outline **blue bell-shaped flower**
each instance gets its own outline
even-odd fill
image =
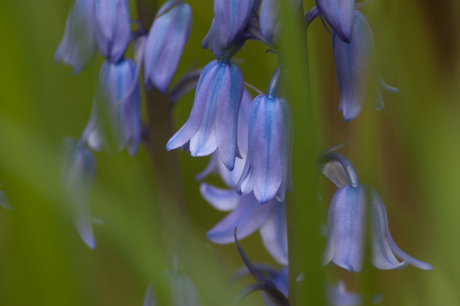
[[[96,167],[95,159],[93,154],[82,141],[76,142],[69,140],[66,149],[66,160],[63,171],[63,178],[64,186],[69,198],[71,215],[75,226],[80,236],[87,246],[93,249],[96,247],[89,210],[89,199],[95,175]]]
[[[167,91],[178,65],[186,44],[189,38],[192,24],[192,12],[190,6],[184,3],[175,4],[176,0],[170,0],[165,3],[157,13],[157,17],[151,27],[146,44],[144,55],[144,60],[145,82],[151,81],[153,85],[163,93]]]
[[[254,0],[247,0],[243,1],[239,0],[214,0],[214,10],[216,35],[214,36],[220,49],[225,50],[232,48],[236,44],[238,43],[244,30],[248,24],[252,12],[255,6],[254,4]]]
[[[341,40],[345,42],[350,42],[352,39],[355,15],[355,0],[316,0],[316,2],[319,12],[326,20]]]
[[[240,69],[237,65],[226,60],[219,61],[215,60],[208,64],[202,71],[196,90],[194,103],[188,120],[182,127],[169,141],[166,146],[167,150],[175,149],[180,147],[190,151],[193,156],[207,156],[218,150],[222,161],[229,170],[233,170],[238,149],[237,144],[237,131],[238,113],[244,89],[244,81],[242,73]]]
[[[93,140],[102,141],[109,151],[120,151],[127,147],[128,153],[132,156],[136,154],[141,137],[141,125],[140,110],[141,106],[140,89],[139,82],[134,87],[136,68],[134,62],[130,59],[123,59],[116,63],[105,61],[100,70],[99,81],[94,103],[96,105],[93,111],[95,111],[98,122],[95,128],[89,137],[89,144],[96,149],[99,147],[99,143],[94,144]]]
[[[66,26],[64,35],[55,53],[54,58],[55,62],[61,61],[68,65],[71,65],[75,74],[78,74],[90,61],[96,54],[97,50],[97,46],[95,30],[94,13],[94,0],[76,0],[70,12],[66,22]]]
[[[364,244],[367,226],[367,215],[371,216],[371,231],[370,235],[371,253],[371,262],[376,268],[384,270],[393,269],[403,269],[408,263],[424,270],[432,270],[432,265],[413,258],[401,250],[394,242],[389,231],[387,216],[384,204],[376,190],[363,184],[359,184],[356,174],[350,162],[342,155],[335,153],[329,153],[322,156],[329,162],[339,162],[348,176],[349,184],[342,185],[334,195],[330,203],[327,222],[328,230],[327,245],[322,259],[325,265],[332,262],[341,267],[351,272],[360,272],[363,266],[364,254]],[[402,259],[400,263],[396,257]]]
[[[95,2],[94,10],[95,18],[97,43],[100,51],[105,58],[113,62],[119,61],[124,54],[130,40],[130,22],[129,5],[127,0],[94,0]]]
[[[381,80],[375,68],[372,66],[374,58],[374,41],[371,29],[364,15],[359,11],[355,11],[354,34],[350,43],[344,42],[334,30],[332,33],[332,43],[340,94],[339,111],[342,111],[345,120],[350,121],[357,117],[360,113],[363,107],[367,92],[371,84],[380,84],[386,90],[393,93],[398,92],[398,89],[389,86]],[[375,92],[376,95],[375,100],[376,109],[380,110],[384,108],[383,101],[380,89],[376,85]]]

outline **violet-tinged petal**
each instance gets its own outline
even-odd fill
[[[278,40],[280,30],[279,15],[279,9],[277,4],[277,0],[263,0],[262,5],[260,11],[260,29],[262,34],[264,38],[270,42],[274,42]]]
[[[273,205],[274,209],[266,221],[260,228],[260,232],[264,246],[277,262],[283,265],[288,265],[288,249],[287,236],[286,213],[286,208],[284,203],[279,202],[275,200],[273,200],[270,202],[263,205]]]
[[[342,41],[346,42],[350,42],[354,33],[355,7],[354,9],[355,0],[316,0],[316,3],[321,15],[323,15],[326,20],[332,28],[334,32],[336,32]]]
[[[380,197],[376,191],[372,189],[371,199],[372,211],[372,239],[372,246],[371,253],[372,263],[376,268],[384,270],[393,269],[403,269],[408,264],[405,262],[400,262],[395,258],[388,242],[387,231],[388,225],[385,221],[386,210],[384,212],[384,207],[379,201]]]
[[[240,197],[235,190],[231,189],[223,189],[215,187],[206,183],[202,183],[200,187],[200,191],[204,199],[216,209],[222,211],[229,211],[235,209],[240,201]]]
[[[235,161],[235,156],[237,149],[237,132],[238,114],[244,90],[244,82],[243,75],[239,67],[235,64],[228,65],[229,76],[232,80],[227,82],[230,86],[222,88],[219,97],[216,113],[216,121],[215,125],[216,129],[217,144],[219,148],[219,152],[223,163],[229,170],[233,170]],[[237,103],[234,101],[240,101]]]
[[[216,173],[217,170],[219,166],[220,160],[216,153],[212,154],[209,160],[208,164],[204,170],[196,175],[195,178],[196,180],[200,181],[212,173]]]
[[[194,105],[193,106],[189,117],[186,123],[181,128],[167,143],[166,147],[167,151],[178,148],[188,143],[198,130],[202,121],[204,111],[207,105],[207,96],[210,91],[214,81],[216,72],[220,66],[219,62],[216,60],[208,64],[203,70],[199,79],[195,95]]]
[[[282,183],[286,158],[285,153],[286,149],[284,145],[284,128],[285,123],[283,119],[281,104],[278,99],[271,99],[265,96],[260,96],[260,103],[254,124],[251,131],[252,135],[252,142],[253,158],[252,163],[254,174],[254,192],[257,199],[262,203],[268,202],[275,197]]]
[[[185,46],[190,36],[192,21],[192,12],[190,6],[185,3],[178,4],[164,14],[163,9],[169,7],[177,0],[170,0],[165,3],[160,10],[149,32],[145,53],[145,78],[146,82],[151,81],[155,87],[159,89],[162,93],[166,92],[176,71]]]
[[[266,220],[273,210],[274,206],[270,205],[260,205],[256,199],[255,200],[253,193],[245,196],[240,196],[240,201],[237,207],[220,222],[209,231],[208,230],[207,237],[213,242],[222,244],[234,242],[234,230],[236,226],[238,229],[239,237],[243,238],[249,235],[259,228]]]
[[[229,48],[240,40],[240,37],[247,25],[253,9],[254,1],[250,0],[240,1],[242,0],[214,0],[214,14],[215,18],[216,32],[213,38],[217,40],[217,43],[220,49],[224,50]]]
[[[324,255],[324,260],[326,264],[331,260],[337,265],[351,272],[360,272],[363,264],[365,223],[366,211],[365,193],[364,186],[353,187],[346,185],[338,190],[332,199],[328,218],[328,239],[326,249]]]
[[[374,208],[379,210],[379,217],[381,218],[385,228],[385,233],[388,244],[392,251],[394,255],[395,255],[402,260],[420,269],[425,270],[432,270],[433,266],[430,264],[416,259],[412,257],[403,251],[397,246],[392,237],[389,231],[387,215],[385,207],[381,198],[379,194],[372,188],[372,203]]]
[[[174,103],[178,100],[184,95],[191,91],[196,89],[198,82],[200,76],[202,72],[202,69],[198,69],[187,73],[183,75],[179,81],[173,87],[168,94],[169,98],[170,101]]]
[[[97,45],[95,32],[94,15],[94,0],[76,0],[72,7],[66,22],[66,25],[64,35],[55,53],[54,58],[55,62],[61,61],[73,67],[73,71],[76,75],[85,67],[96,54],[97,50]]]
[[[95,159],[91,151],[81,143],[76,143],[72,142],[67,144],[66,161],[63,170],[63,179],[65,190],[69,198],[71,215],[75,226],[80,236],[87,246],[93,249],[96,247],[89,211],[89,200],[90,194],[94,180],[95,172]]]
[[[346,121],[352,120],[359,115],[363,107],[366,96],[368,90],[375,93],[375,104],[377,109],[383,109],[384,105],[379,86],[382,82],[375,68],[372,67],[372,62],[374,58],[374,42],[371,29],[364,15],[359,11],[355,11],[354,33],[353,38],[350,43],[342,41],[339,36],[334,30],[332,33],[332,41],[334,56],[336,67],[336,72],[340,94],[339,111],[342,111]],[[387,86],[383,87],[394,93],[398,89]],[[367,88],[373,84],[374,88]]]
[[[134,62],[129,59],[124,59],[116,63],[107,61],[102,65],[99,77],[99,81],[95,101],[97,107],[98,125],[95,130],[102,135],[106,148],[110,151],[120,151],[128,146],[128,151],[132,156],[137,152],[137,148],[140,141],[141,133],[140,106],[140,89],[139,84],[136,85],[134,91],[132,91],[134,81],[136,81],[136,68]],[[117,103],[124,98],[125,99],[121,104]]]
[[[130,37],[130,23],[129,6],[127,0],[94,0],[95,2],[94,10],[95,18],[97,43],[100,51],[105,58],[113,62],[117,62],[123,55],[129,43]]]

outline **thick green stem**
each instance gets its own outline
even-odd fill
[[[172,107],[167,95],[163,94],[153,87],[150,90],[145,92],[149,127],[149,148],[153,163],[159,202],[163,222],[162,227],[166,239],[167,245],[171,248],[175,248],[180,238],[180,234],[188,223],[185,211],[185,200],[183,192],[182,180],[179,169],[177,153],[175,151],[171,152],[166,151],[166,143],[173,134]],[[156,1],[150,0],[137,0],[138,17],[144,29],[149,29],[153,21],[158,8]]]
[[[286,79],[287,98],[293,109],[294,142],[293,151],[293,169],[294,191],[288,194],[287,205],[287,213],[289,256],[289,299],[293,305],[324,305],[323,272],[321,265],[321,257],[323,245],[320,235],[321,208],[317,200],[318,186],[318,180],[316,160],[319,149],[320,134],[314,108],[311,97],[306,28],[302,13],[292,19],[292,10],[288,3],[280,2],[283,25],[283,31],[280,44],[283,64],[286,65]],[[306,273],[302,286],[296,280],[300,273]]]

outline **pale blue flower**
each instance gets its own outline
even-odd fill
[[[124,54],[127,47],[130,41],[130,34],[131,32],[130,25],[129,4],[127,0],[95,0],[94,10],[97,42],[101,53],[108,60],[115,62],[119,61]]]
[[[243,172],[237,186],[238,193],[243,194],[247,194],[253,191],[255,196],[260,203],[265,203],[270,201],[275,198],[280,202],[284,201],[286,191],[291,188],[291,150],[292,140],[291,113],[289,105],[283,98],[275,96],[270,93],[266,96],[260,95],[254,99],[251,111],[251,118],[249,132],[249,147],[248,154]]]
[[[190,6],[184,3],[177,3],[177,0],[169,0],[160,8],[149,32],[144,55],[144,60],[145,82],[150,82],[163,93],[167,91],[178,65],[184,49],[190,35],[192,23],[192,12]]]
[[[389,231],[386,211],[382,200],[376,190],[359,182],[351,164],[344,156],[336,153],[327,153],[322,158],[327,162],[332,161],[340,163],[348,178],[349,183],[341,186],[332,199],[329,208],[327,224],[328,230],[328,235],[326,247],[323,257],[323,264],[328,264],[332,262],[339,266],[352,272],[360,272],[363,266],[364,254],[364,245],[366,230],[367,209],[370,209],[371,223],[370,239],[371,243],[371,262],[376,268],[384,270],[393,269],[403,269],[408,263],[424,270],[433,270],[431,265],[413,258],[401,250],[394,242]],[[403,261],[398,261],[396,257]],[[340,169],[338,173],[342,174]],[[337,179],[335,182],[341,181]]]
[[[97,50],[97,46],[95,30],[94,13],[94,0],[76,0],[71,10],[67,19],[64,35],[54,55],[54,60],[57,62],[61,61],[68,65],[73,66],[73,71],[76,75],[85,67],[96,54]]]
[[[354,11],[355,0],[316,0],[316,2],[320,15],[324,16],[326,20],[332,28],[335,33],[345,42],[351,42],[354,29],[353,30],[355,16]]]
[[[82,240],[92,249],[96,247],[89,209],[89,204],[90,194],[94,180],[96,168],[95,165],[95,159],[93,153],[88,149],[83,141],[76,142],[69,140],[67,144],[66,153],[66,159],[63,171],[63,178],[64,186],[68,196],[70,204],[70,210],[73,222]]]
[[[105,61],[100,70],[97,92],[94,100],[95,106],[92,112],[96,112],[97,124],[89,137],[89,143],[91,147],[97,150],[103,142],[108,150],[122,151],[126,147],[128,152],[131,156],[136,155],[141,136],[141,126],[140,109],[141,105],[140,94],[140,87],[137,81],[137,85],[133,84],[137,80],[135,76],[136,68],[134,62],[130,59],[123,59],[116,63]]]
[[[339,86],[340,100],[338,109],[343,112],[344,120],[351,121],[359,115],[363,107],[367,92],[372,90],[369,85],[378,85],[374,88],[375,92],[375,104],[376,109],[380,110],[384,108],[383,100],[379,84],[386,90],[393,93],[398,92],[398,89],[392,87],[383,82],[379,76],[376,70],[372,65],[374,60],[374,41],[371,29],[364,15],[359,11],[355,11],[354,34],[350,43],[344,42],[336,32],[332,30],[332,43],[336,69],[336,73]]]
[[[215,60],[208,64],[202,71],[196,90],[194,103],[188,120],[182,127],[169,141],[166,146],[167,150],[175,149],[180,147],[190,151],[192,156],[206,156],[211,154],[217,150],[223,162],[228,169],[233,170],[238,150],[237,145],[237,131],[238,113],[244,89],[244,82],[242,73],[240,69],[237,65],[226,60],[219,61]]]

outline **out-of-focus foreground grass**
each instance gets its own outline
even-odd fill
[[[0,69],[0,179],[13,205],[13,210],[0,210],[0,305],[141,305],[146,286],[153,280],[160,298],[166,288],[164,271],[172,269],[171,254],[164,251],[162,240],[169,235],[161,232],[161,223],[154,182],[162,178],[154,176],[149,155],[145,146],[134,159],[123,153],[111,156],[105,153],[97,153],[97,176],[91,199],[92,215],[100,221],[95,226],[97,249],[91,252],[80,240],[69,217],[60,183],[60,169],[63,150],[62,142],[65,137],[79,137],[89,117],[101,56],[78,76],[72,74],[71,68],[53,63],[53,54],[64,32],[65,20],[73,0],[18,1],[5,0],[0,3],[1,64]],[[385,297],[381,305],[460,305],[459,223],[460,211],[460,119],[460,4],[452,0],[435,7],[430,0],[387,1],[379,0],[363,9],[374,31],[378,64],[382,77],[401,92],[395,95],[384,93],[385,110],[376,113],[368,102],[362,114],[354,121],[346,124],[337,110],[338,92],[329,35],[318,19],[312,26],[309,33],[311,88],[316,114],[323,130],[321,143],[326,147],[350,141],[342,151],[353,163],[362,181],[372,184],[380,193],[387,207],[391,231],[397,244],[410,255],[433,264],[435,270],[428,272],[409,267],[400,271],[372,271],[376,290]],[[218,305],[219,298],[233,293],[220,291],[225,277],[242,264],[234,245],[215,246],[205,241],[205,233],[225,215],[215,211],[200,197],[194,175],[203,169],[207,159],[194,159],[183,152],[179,152],[189,215],[194,231],[190,232],[192,245],[185,248],[181,257],[186,258],[181,269],[194,280],[204,305]],[[212,19],[212,1],[190,1],[194,14],[193,32],[177,74],[183,73],[196,61],[196,66],[203,66],[213,58],[211,52],[200,47]],[[246,81],[265,91],[277,59],[259,43],[249,42],[237,57],[245,60],[240,64]],[[274,262],[262,248],[259,236],[255,234],[241,243],[252,260]],[[177,128],[187,119],[194,93],[189,93],[175,109]],[[359,290],[362,276],[327,267],[329,273],[345,279],[352,290]],[[322,196],[324,212],[332,195],[333,189]],[[247,306],[259,303],[259,293],[246,299]],[[301,188],[305,182],[295,181],[295,188]],[[312,6],[312,1],[305,1],[305,8]],[[306,251],[317,246],[304,245]]]

